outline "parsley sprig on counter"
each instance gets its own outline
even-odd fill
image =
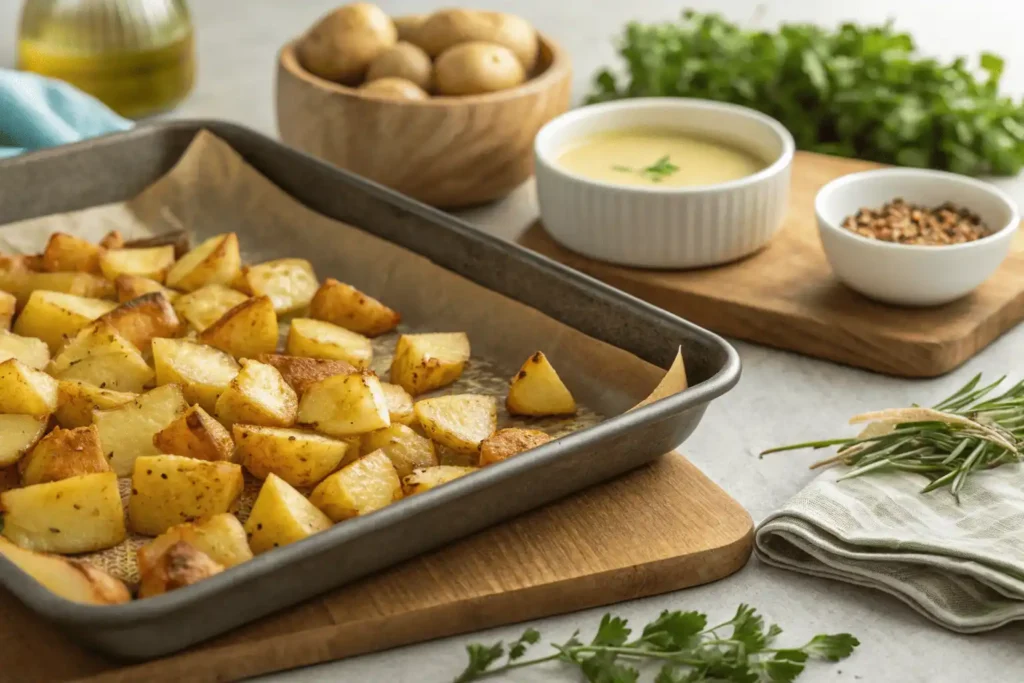
[[[1024,106],[997,92],[1004,61],[994,54],[982,53],[977,70],[962,58],[946,63],[917,54],[911,36],[895,30],[891,24],[865,27],[847,23],[834,30],[803,24],[785,24],[776,31],[747,31],[717,15],[685,11],[680,21],[654,24],[629,23],[617,46],[625,64],[625,78],[608,69],[598,73],[588,103],[631,97],[674,96],[712,99],[753,107],[778,119],[791,131],[800,149],[901,165],[937,168],[972,175],[1013,175],[1024,167]]]
[[[790,683],[803,671],[809,659],[841,660],[851,655],[860,642],[850,634],[818,635],[799,648],[776,648],[773,643],[783,630],[775,625],[766,626],[762,617],[751,607],[741,604],[731,620],[708,628],[706,615],[698,612],[666,611],[644,627],[639,637],[634,638],[626,620],[606,613],[589,645],[578,639],[578,632],[564,644],[551,644],[556,653],[535,659],[524,659],[527,649],[540,641],[540,633],[530,627],[516,640],[506,646],[500,641],[491,645],[472,644],[466,647],[470,663],[454,683],[468,683],[522,668],[557,661],[576,669],[586,680],[595,683],[634,683],[640,679],[640,671],[633,665],[644,661],[661,666],[653,679],[653,683],[694,683],[715,681],[737,683]]]

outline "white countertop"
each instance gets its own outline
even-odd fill
[[[743,378],[737,388],[714,403],[684,449],[692,460],[760,520],[811,480],[806,454],[782,455],[760,462],[756,454],[766,446],[840,434],[848,417],[865,409],[903,405],[945,394],[975,373],[1024,375],[1014,363],[1024,342],[1024,330],[1017,329],[949,376],[933,381],[910,381],[885,377],[740,342],[736,343],[744,363]],[[783,627],[795,644],[818,632],[852,632],[863,642],[856,655],[842,664],[811,667],[799,681],[865,681],[873,683],[935,683],[975,680],[991,683],[1020,680],[1024,669],[1024,627],[1008,627],[985,635],[961,636],[941,630],[886,594],[771,569],[753,561],[737,575],[714,584],[614,606],[615,611],[640,626],[665,608],[704,609],[713,617],[728,617],[739,602],[749,602]],[[782,20],[879,22],[893,16],[901,28],[912,31],[922,49],[940,56],[989,50],[1007,58],[1006,90],[1024,93],[1024,48],[1019,39],[1024,5],[1006,0],[860,0],[838,4],[809,0],[695,0],[685,4],[663,0],[520,0],[516,3],[475,0],[472,5],[519,12],[568,48],[575,65],[575,95],[582,96],[595,69],[613,59],[611,39],[628,19],[669,19],[687,4],[703,10],[717,9],[733,19],[767,27]],[[192,0],[199,38],[199,77],[195,93],[172,116],[234,120],[271,135],[275,134],[272,92],[276,48],[342,0],[306,0],[300,4],[270,0]],[[428,683],[450,681],[465,665],[464,644],[515,638],[524,627],[514,626],[412,646],[272,676],[264,680],[310,683],[314,681],[375,681]],[[464,214],[466,218],[503,237],[515,237],[537,215],[531,186],[525,186],[504,202]],[[591,633],[604,608],[537,621],[545,641],[564,641],[577,627]],[[18,1],[0,0],[0,66],[11,65]],[[559,667],[523,671],[503,681],[576,681]],[[382,0],[379,4],[391,14],[428,11],[440,5],[429,0]],[[1013,180],[998,183],[1024,201],[1024,182]]]

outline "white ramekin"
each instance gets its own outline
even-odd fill
[[[639,98],[582,107],[555,118],[539,131],[534,146],[538,198],[543,225],[556,240],[573,251],[604,261],[649,268],[694,268],[728,262],[752,253],[767,244],[780,227],[786,212],[794,147],[792,136],[777,120],[742,106],[695,99],[675,98]],[[751,151],[770,165],[754,175],[721,184],[681,188],[628,186],[592,180],[563,169],[556,162],[561,152],[574,143],[600,131],[640,127],[666,128],[721,141]]]
[[[816,196],[815,209],[822,246],[835,275],[849,287],[870,298],[886,303],[905,306],[931,306],[943,304],[965,296],[989,278],[1006,258],[1020,222],[1017,205],[1009,196],[989,183],[946,172],[903,168],[874,170],[845,175],[825,185]],[[993,233],[981,239],[961,244],[940,246],[903,245],[864,237],[842,227],[842,221],[862,208],[879,208],[896,198],[901,198],[909,203],[935,207],[949,201],[976,213]]]

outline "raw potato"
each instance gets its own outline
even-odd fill
[[[238,461],[256,478],[265,479],[272,473],[280,477],[293,487],[306,488],[314,486],[344,463],[358,456],[358,449],[351,446],[348,442],[297,429],[275,428],[236,424],[232,429],[237,448]]]
[[[376,451],[383,452],[391,461],[399,477],[407,476],[417,469],[438,466],[438,461],[433,441],[422,436],[406,425],[394,423],[388,427],[362,436],[362,451],[367,454]]]
[[[269,297],[261,296],[248,299],[225,313],[220,319],[200,333],[199,338],[201,342],[222,350],[238,358],[251,358],[263,353],[272,353],[276,350],[278,338],[278,324],[274,307]]]
[[[315,430],[336,437],[343,437],[359,435],[390,426],[390,422],[387,404],[380,382],[373,373],[365,372],[360,374],[338,375],[317,382],[307,388],[299,403],[298,422],[309,426]]]
[[[385,396],[391,423],[399,423],[407,425],[412,424],[415,420],[413,400],[411,396],[400,386],[393,384],[381,382],[381,386]]]
[[[13,465],[23,458],[43,436],[47,427],[47,417],[37,417],[29,415],[0,415],[0,468],[7,468]]]
[[[513,415],[539,416],[572,415],[577,411],[575,400],[543,353],[538,351],[527,360],[511,381],[506,402],[507,411]]]
[[[224,426],[211,416],[200,405],[193,405],[181,416],[173,421],[166,427],[153,436],[153,445],[163,453],[210,461],[229,461],[233,460],[234,444],[231,435]]]
[[[393,77],[384,77],[366,83],[359,88],[360,91],[395,99],[411,101],[421,101],[429,98],[427,93],[414,83],[405,79]]]
[[[381,9],[369,3],[357,2],[339,8],[322,17],[297,43],[296,50],[299,61],[306,70],[324,79],[353,86],[362,80],[370,63],[381,51],[397,42],[397,31],[390,18]]]
[[[432,333],[409,335],[402,335],[397,342],[393,359],[390,369],[390,381],[401,386],[413,397],[453,383],[461,376],[466,362],[470,356],[470,344],[467,334],[460,333]]]
[[[414,34],[425,21],[428,15],[424,14],[410,14],[391,18],[396,28],[399,41],[404,41],[411,42]]]
[[[42,269],[48,272],[69,271],[78,271],[96,274],[100,273],[100,257],[103,252],[102,248],[81,238],[64,233],[54,232],[50,237],[42,254]]]
[[[213,347],[186,340],[176,339],[153,339],[152,350],[157,386],[173,383],[180,385],[186,401],[199,405],[209,413],[215,412],[216,402],[239,372],[240,366],[231,355]]]
[[[325,378],[341,374],[349,374],[359,372],[358,368],[349,363],[339,360],[323,359],[274,354],[262,354],[257,358],[261,362],[266,363],[278,369],[284,379],[296,392],[300,397],[310,385]]]
[[[506,47],[513,53],[526,72],[531,72],[536,64],[538,53],[538,38],[536,32],[530,24],[518,16],[497,12],[462,9],[446,9],[431,14],[414,33],[411,40],[422,48],[432,57],[436,58],[454,46],[473,41],[480,41]]]
[[[349,464],[325,479],[312,491],[309,501],[336,523],[352,517],[364,515],[380,509],[402,498],[401,481],[391,460],[381,451],[375,451]]]
[[[169,302],[173,302],[179,297],[180,293],[166,287],[155,280],[139,276],[126,274],[118,276],[114,281],[117,298],[121,304],[149,293],[158,292],[162,293]]]
[[[544,432],[538,430],[518,428],[505,428],[497,431],[482,442],[479,461],[480,467],[500,462],[520,453],[537,447],[551,441],[552,437]]]
[[[46,343],[37,338],[20,336],[6,330],[0,330],[0,363],[14,357],[33,369],[43,370],[48,365],[50,358],[50,352]]]
[[[253,558],[243,526],[232,513],[219,513],[194,523],[184,523],[173,526],[137,551],[138,564],[140,573],[146,573],[169,547],[180,541],[188,543],[225,567],[235,566]]]
[[[138,276],[151,279],[162,283],[175,260],[174,246],[169,245],[147,248],[135,248],[113,249],[108,250],[100,256],[100,267],[104,276],[113,281],[120,275],[127,275]]]
[[[251,550],[257,554],[297,541],[329,528],[332,524],[331,520],[300,493],[275,474],[270,474],[262,486],[244,527],[247,533]]]
[[[296,318],[291,321],[286,343],[286,353],[290,355],[346,361],[360,368],[368,368],[372,360],[372,344],[368,338],[334,324],[309,318]]]
[[[172,384],[156,388],[119,407],[106,410],[98,410],[93,413],[94,422],[99,432],[101,445],[115,473],[122,477],[131,475],[135,460],[141,456],[158,455],[159,451],[153,444],[153,436],[183,414],[188,408],[179,386]]]
[[[131,594],[122,582],[87,562],[22,549],[4,538],[0,538],[0,554],[57,596],[76,602],[88,604],[105,605],[124,603],[131,600]]]
[[[17,334],[28,337],[37,337],[46,342],[52,354],[58,350],[66,337],[70,337],[94,320],[116,307],[114,302],[51,291],[32,291],[23,310],[16,320],[12,330]]]
[[[411,82],[423,91],[429,91],[432,86],[432,77],[433,67],[430,57],[419,47],[409,42],[401,41],[381,52],[370,65],[366,77],[367,82],[371,82],[385,78],[397,78]]]
[[[76,380],[60,380],[58,384],[58,405],[54,415],[59,425],[69,429],[93,424],[93,411],[111,409],[125,404],[137,397],[135,393],[113,391]]]
[[[42,417],[54,412],[57,406],[58,381],[41,371],[33,369],[16,359],[12,358],[0,363],[0,414],[21,414]]]
[[[223,285],[216,284],[202,287],[191,292],[180,296],[174,302],[174,307],[179,317],[183,319],[197,332],[201,332],[219,320],[225,313],[247,300],[249,296]]]
[[[425,492],[463,476],[476,472],[480,468],[472,467],[446,466],[438,466],[415,470],[413,473],[403,478],[402,483],[403,492],[406,497]]]
[[[452,47],[439,56],[435,64],[436,89],[440,95],[460,96],[490,93],[508,89],[521,84],[526,80],[526,72],[512,51],[500,45],[482,42],[467,42]]]
[[[295,423],[298,404],[297,395],[274,367],[251,359],[241,359],[241,369],[217,401],[214,414],[226,425],[237,423],[255,424],[265,426],[288,427]]]
[[[329,322],[366,336],[373,337],[386,333],[397,327],[401,319],[399,314],[379,301],[365,294],[352,286],[332,278],[327,278],[317,291],[310,304],[310,318]]]
[[[421,400],[415,404],[415,414],[427,435],[438,443],[460,453],[474,454],[479,452],[481,442],[495,432],[497,424],[497,406],[494,397],[471,394],[443,396]]]
[[[151,597],[191,585],[224,571],[225,567],[212,559],[205,553],[185,541],[177,541],[169,547],[140,574],[139,598]]]
[[[116,391],[139,392],[153,380],[154,374],[136,346],[105,321],[99,320],[80,330],[50,363],[47,369],[57,379],[66,381],[75,380]]]
[[[241,267],[241,260],[238,237],[234,232],[211,237],[187,253],[171,267],[166,277],[166,285],[172,288],[188,291],[193,291],[201,287],[214,284],[229,285],[239,274]]]
[[[178,318],[168,299],[160,292],[152,292],[121,304],[110,312],[99,318],[112,326],[123,336],[130,341],[140,350],[145,351],[150,348],[150,343],[154,338],[172,336],[176,334],[180,326]]]
[[[5,330],[10,330],[13,319],[16,311],[17,303],[17,299],[13,294],[0,290],[0,329]]]
[[[242,492],[244,484],[240,465],[226,462],[212,462],[171,455],[140,456],[135,462],[132,474],[132,491],[128,507],[130,525],[135,532],[145,535],[155,536],[178,524],[193,521],[228,511]]]
[[[109,472],[111,468],[101,448],[98,433],[94,425],[72,429],[63,429],[58,427],[42,438],[19,464],[22,482],[25,486],[61,480],[72,477],[96,473]]]
[[[245,267],[242,271],[242,279],[245,284],[245,291],[252,296],[269,296],[276,314],[282,315],[298,311],[308,306],[318,286],[318,281],[312,266],[308,260],[296,258],[285,258]]]
[[[0,496],[0,506],[4,511],[3,535],[20,547],[35,551],[67,554],[97,551],[115,546],[126,538],[123,508],[118,490],[117,476],[112,472],[79,476],[3,492]]]

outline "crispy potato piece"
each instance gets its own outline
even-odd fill
[[[37,417],[30,415],[22,415],[10,414],[0,416],[0,468],[6,468],[20,461],[35,445],[44,436],[48,423],[48,416]]]
[[[506,402],[507,411],[513,415],[541,416],[564,415],[573,415],[576,411],[575,400],[543,353],[538,351],[527,360],[511,381]]]
[[[115,291],[113,283],[101,276],[83,272],[33,272],[28,275],[27,288],[23,296],[19,296],[19,303],[25,303],[34,290],[44,290],[100,299],[113,298]]]
[[[209,285],[179,296],[174,301],[174,306],[179,317],[183,319],[197,332],[201,332],[216,322],[227,312],[250,298],[244,294],[222,285]]]
[[[115,408],[135,399],[137,395],[133,393],[114,391],[76,380],[60,380],[58,384],[58,405],[54,415],[59,425],[69,429],[93,424],[93,411]]]
[[[354,436],[390,426],[390,422],[386,398],[377,377],[368,371],[360,374],[338,375],[324,379],[309,386],[299,402],[298,421],[322,433],[338,437]]]
[[[109,232],[100,240],[99,245],[101,248],[112,249],[123,248],[125,245],[125,241],[122,234],[117,229]]]
[[[155,596],[193,584],[224,571],[225,567],[187,542],[177,541],[166,549],[144,572],[140,571],[140,584],[138,594],[139,599]]]
[[[82,561],[23,549],[0,536],[0,554],[56,595],[75,602],[99,605],[104,605],[124,603],[131,600],[131,594],[122,582],[89,563]]]
[[[460,477],[476,472],[479,468],[473,467],[439,466],[415,470],[413,473],[403,478],[402,483],[403,492],[406,497],[423,493]]]
[[[315,293],[310,304],[310,317],[331,323],[370,337],[378,336],[396,328],[402,318],[399,314],[379,301],[351,286],[328,277]]]
[[[116,391],[139,392],[154,379],[154,374],[137,347],[107,322],[101,319],[84,327],[67,343],[50,363],[47,370],[59,380],[75,380]]]
[[[372,360],[372,344],[368,338],[333,324],[308,318],[293,318],[290,324],[286,345],[286,353],[296,356],[342,360],[361,368],[368,368]]]
[[[393,359],[390,369],[390,381],[401,386],[413,397],[450,384],[456,381],[462,374],[465,364],[470,359],[470,347],[468,335],[461,333],[431,333],[411,335],[402,335],[397,342]]]
[[[191,242],[187,231],[183,229],[177,229],[155,235],[133,239],[122,243],[120,247],[112,246],[108,248],[119,248],[123,247],[134,248],[147,248],[171,245],[174,249],[174,255],[175,259],[179,259],[191,250]]]
[[[29,367],[14,357],[0,363],[0,413],[32,415],[42,417],[55,411],[57,404],[57,381],[45,373]]]
[[[378,451],[383,452],[391,461],[399,477],[405,477],[417,469],[438,466],[438,460],[434,445],[431,440],[422,436],[404,424],[393,423],[389,427],[363,435],[361,444],[363,453]]]
[[[56,352],[64,342],[65,338],[71,337],[88,324],[116,307],[113,302],[104,300],[84,297],[52,291],[34,291],[28,298],[26,305],[14,323],[13,330],[16,334],[29,337],[37,337],[46,342],[52,353]]]
[[[139,571],[144,574],[154,565],[168,548],[179,541],[183,541],[203,552],[225,567],[235,566],[253,558],[244,528],[237,518],[231,513],[219,513],[194,523],[184,523],[173,526],[137,551]]]
[[[214,412],[217,400],[237,375],[240,367],[231,355],[213,347],[182,339],[154,339],[151,344],[157,385],[173,383],[179,384],[187,401],[201,405],[208,412]]]
[[[335,523],[353,517],[368,514],[403,498],[401,481],[391,460],[381,451],[374,451],[345,466],[325,479],[315,488],[310,497],[310,502],[322,511]]]
[[[42,269],[47,272],[68,271],[78,271],[96,274],[101,273],[99,263],[100,257],[104,250],[100,247],[84,239],[61,232],[54,232],[50,237],[42,254]]]
[[[411,424],[415,421],[415,417],[412,397],[400,386],[393,384],[381,382],[381,386],[385,396],[390,418],[392,423]]]
[[[497,424],[497,406],[494,397],[470,394],[443,396],[421,400],[415,404],[416,416],[427,435],[435,441],[459,453],[473,454],[479,452],[481,442],[495,432]]]
[[[109,354],[135,354],[141,356],[138,349],[116,329],[105,320],[99,319],[78,331],[56,354],[47,367],[47,371],[55,375],[67,370],[86,358]]]
[[[153,389],[118,407],[105,410],[98,410],[93,413],[93,420],[99,432],[102,449],[107,456],[113,470],[120,476],[128,476],[132,473],[135,460],[141,456],[159,455],[159,451],[153,444],[153,436],[183,414],[188,408],[180,388],[175,383]]]
[[[200,333],[199,338],[201,342],[220,349],[238,358],[253,358],[264,353],[272,353],[276,350],[278,339],[278,322],[270,299],[266,295],[248,299],[228,311],[218,320]]]
[[[277,369],[285,380],[296,392],[300,397],[311,384],[331,376],[359,372],[358,368],[344,361],[338,360],[312,358],[275,354],[261,354],[257,359],[261,362],[271,365]]]
[[[121,304],[100,318],[116,329],[123,336],[134,344],[141,352],[150,349],[150,343],[154,338],[173,336],[177,333],[180,326],[179,319],[167,298],[160,292],[153,292]]]
[[[173,246],[169,245],[145,248],[109,249],[99,257],[101,271],[108,280],[114,280],[121,275],[130,275],[143,277],[162,283],[175,260]]]
[[[29,486],[0,493],[0,506],[4,511],[3,535],[19,546],[30,550],[68,554],[95,551],[113,547],[126,538],[123,510],[116,476],[112,471],[72,477],[58,481]]]
[[[163,453],[210,461],[229,461],[233,460],[234,444],[231,435],[224,426],[211,416],[200,405],[193,405],[181,416],[153,436],[154,446]]]
[[[311,301],[318,285],[318,281],[312,266],[308,260],[296,258],[285,258],[245,267],[242,271],[243,291],[255,296],[265,296],[269,297],[277,314],[282,315],[304,309]]]
[[[173,288],[188,291],[193,291],[201,287],[212,284],[229,285],[240,272],[241,262],[238,237],[235,233],[228,233],[209,238],[183,256],[171,267],[166,277],[166,284]]]
[[[500,462],[520,453],[537,447],[552,440],[552,437],[544,432],[538,430],[518,428],[508,428],[499,430],[484,440],[481,445],[479,462],[481,467]]]
[[[244,485],[242,469],[239,465],[221,461],[213,462],[172,455],[140,456],[135,461],[132,473],[132,493],[128,504],[129,522],[132,530],[141,534],[155,536],[178,524],[190,522],[220,513],[228,512],[241,493]]]
[[[241,369],[217,401],[214,414],[227,426],[237,422],[275,427],[288,427],[295,423],[296,419],[298,400],[294,391],[283,379],[278,371],[272,366],[249,359],[241,359]]]
[[[358,449],[345,441],[302,430],[237,424],[232,427],[239,461],[255,478],[264,479],[272,473],[280,477],[292,486],[302,488],[314,486],[344,463],[358,456]]]
[[[27,257],[23,255],[0,255],[0,289],[15,296],[19,305],[23,305],[31,291],[29,284],[29,279],[33,272]]]
[[[99,435],[94,424],[69,430],[58,427],[42,438],[19,464],[23,485],[32,485],[61,480],[77,476],[111,471],[108,461],[100,447]]]
[[[121,274],[114,281],[118,302],[123,303],[150,293],[157,292],[162,293],[168,301],[173,303],[181,294],[177,291],[167,288],[155,280],[135,275]]]
[[[244,525],[253,553],[258,554],[302,539],[329,528],[332,524],[331,520],[300,493],[281,478],[271,472],[262,486],[248,518]]]
[[[17,306],[17,299],[13,294],[0,290],[0,329],[5,330],[10,330]]]
[[[21,336],[5,330],[0,330],[0,362],[12,358],[16,358],[31,368],[41,370],[47,367],[50,359],[50,353],[48,345],[38,338]]]

